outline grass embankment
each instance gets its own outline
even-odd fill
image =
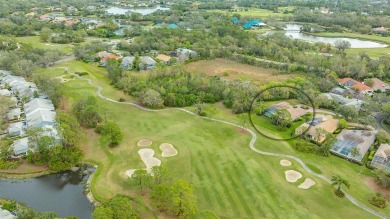
[[[383,37],[379,35],[373,35],[354,33],[332,33],[325,32],[321,33],[316,33],[311,35],[326,37],[341,37],[354,38],[358,39],[374,41],[382,43],[388,44],[389,46],[385,48],[354,48],[346,50],[347,55],[348,54],[355,55],[359,55],[359,53],[364,52],[372,58],[376,58],[380,57],[384,55],[390,55],[390,37]]]
[[[291,167],[281,167],[279,163],[280,158],[265,156],[253,152],[248,146],[251,136],[237,128],[227,125],[202,119],[180,111],[146,112],[131,106],[112,103],[99,98],[98,103],[112,114],[114,119],[125,133],[125,138],[117,148],[110,148],[99,141],[99,137],[91,130],[87,130],[88,142],[82,146],[85,153],[85,159],[101,164],[101,171],[95,175],[92,185],[93,194],[101,201],[107,200],[117,194],[129,195],[135,197],[137,193],[132,189],[124,172],[129,169],[145,167],[138,154],[137,141],[142,138],[147,138],[153,140],[152,148],[156,151],[155,157],[161,160],[163,165],[171,169],[174,177],[188,180],[194,184],[200,209],[209,209],[216,212],[218,216],[233,218],[267,218],[271,217],[290,218],[318,218],[329,217],[340,218],[345,217],[368,218],[372,215],[356,207],[346,199],[339,199],[333,193],[333,188],[318,178],[313,178],[317,184],[308,190],[302,190],[297,187],[306,177],[310,177],[295,161]],[[275,141],[259,136],[256,147],[262,150],[296,155],[315,166],[327,176],[340,175],[349,180],[352,185],[350,191],[358,200],[368,205],[367,198],[373,191],[362,184],[362,176],[371,174],[364,171],[362,175],[358,175],[359,167],[339,158],[320,158],[314,155],[297,153],[285,142]],[[66,66],[73,71],[85,71],[90,73],[85,77],[104,87],[104,94],[114,99],[118,98],[123,93],[110,86],[105,76],[105,71],[93,65],[74,61],[55,66]],[[64,83],[66,90],[66,97],[70,103],[83,95],[95,95],[96,88],[92,87],[85,81],[77,79]],[[162,157],[158,145],[164,142],[172,143],[178,151],[178,155],[171,158]],[[290,169],[299,170],[304,175],[296,184],[289,183],[285,180],[284,171]],[[218,104],[214,106],[218,111],[215,117],[239,123],[239,119]],[[390,210],[380,210],[389,214]]]

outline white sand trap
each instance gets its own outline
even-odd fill
[[[127,170],[125,173],[126,176],[131,177],[134,173],[136,170],[137,169],[129,169],[131,170]]]
[[[308,189],[312,186],[316,184],[315,181],[309,178],[306,178],[304,182],[299,185],[298,188],[303,189]]]
[[[142,139],[138,141],[137,145],[141,147],[147,147],[152,145],[152,141],[148,139]]]
[[[285,166],[291,166],[292,163],[288,160],[286,160],[282,159],[281,161],[280,159],[280,165]]]
[[[169,157],[176,156],[178,152],[177,151],[172,144],[166,143],[164,143],[159,146],[160,150],[162,150],[162,156],[165,157]]]
[[[154,157],[154,153],[155,153],[153,149],[140,149],[138,152],[141,157],[142,161],[144,162],[146,166],[146,170],[149,172],[151,171],[152,167],[156,166],[160,166],[161,164],[161,160],[158,160],[160,159]]]
[[[302,174],[300,172],[293,170],[288,170],[286,171],[285,172],[285,176],[287,181],[290,182],[294,183],[295,182],[302,177]]]

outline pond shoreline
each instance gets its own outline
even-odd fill
[[[302,32],[303,33],[309,35],[321,37],[336,38],[343,38],[358,39],[360,40],[371,41],[385,44],[388,46],[386,47],[379,47],[374,49],[376,49],[389,48],[390,46],[389,42],[383,40],[383,41],[377,39],[373,39],[368,37],[360,36],[362,37],[357,36],[353,36],[343,35],[343,33],[337,32],[322,32],[318,33]],[[334,36],[330,36],[323,33],[332,33],[339,34],[341,35]]]

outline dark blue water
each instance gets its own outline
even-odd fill
[[[0,179],[0,198],[5,198],[21,202],[39,211],[49,211],[56,212],[59,217],[64,217],[75,216],[84,219],[90,218],[94,208],[87,198],[83,193],[84,187],[89,175],[82,174],[81,171],[73,172],[69,171],[61,173],[48,175],[36,178],[20,180],[10,179]]]

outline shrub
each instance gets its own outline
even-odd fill
[[[301,106],[302,109],[306,109],[306,110],[310,108],[307,106]]]
[[[382,198],[380,193],[376,193],[376,194],[368,199],[369,203],[370,203],[375,206],[379,208],[386,208],[387,206],[386,199]]]
[[[208,115],[207,114],[206,112],[200,112],[199,115],[204,117]]]
[[[88,75],[88,72],[76,72],[74,73],[80,76],[84,76]]]
[[[343,191],[336,189],[334,193],[335,193],[335,195],[341,198],[343,198],[345,195]]]
[[[125,99],[121,97],[120,99],[119,97],[119,102],[124,102],[125,100]]]

